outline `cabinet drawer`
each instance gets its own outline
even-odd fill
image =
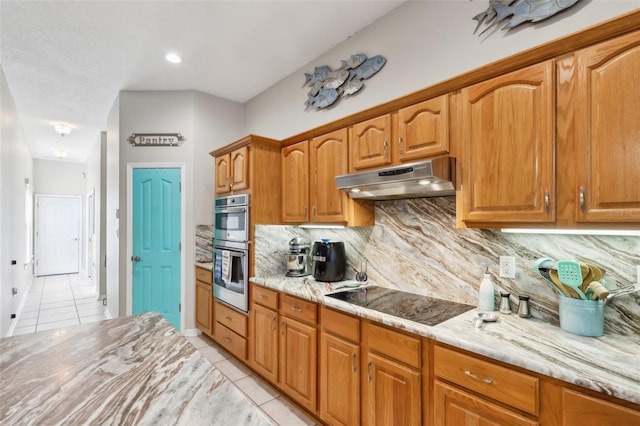
[[[360,339],[359,319],[341,313],[331,309],[321,306],[321,324],[323,331],[330,333],[348,340],[354,343],[359,343]]]
[[[247,316],[244,315],[216,301],[215,314],[216,321],[222,324],[235,332],[241,336],[246,337],[247,335]]]
[[[538,409],[539,379],[535,377],[522,373],[444,348],[438,346],[434,347],[434,371],[435,375],[487,397],[491,398],[532,414],[537,415]]]
[[[317,319],[317,306],[315,303],[290,296],[286,294],[283,294],[281,300],[281,308],[280,312],[287,317],[294,318],[310,324],[316,325]]]
[[[421,349],[420,339],[396,332],[389,329],[366,322],[363,325],[363,335],[367,342],[368,348],[373,351],[406,364],[420,369],[421,361]]]
[[[212,271],[204,268],[196,267],[195,269],[196,275],[196,279],[205,283],[212,284]]]
[[[268,289],[257,285],[252,285],[252,298],[253,302],[272,309],[277,310],[278,308],[278,292],[273,290]]]
[[[234,332],[217,321],[215,327],[215,332],[214,332],[217,342],[236,357],[242,360],[247,360],[247,339],[244,338],[238,335]]]

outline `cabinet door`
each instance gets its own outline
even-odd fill
[[[463,163],[463,220],[473,222],[555,222],[555,189],[554,168],[555,148],[554,125],[554,62],[548,61],[462,89],[464,158]]]
[[[360,353],[359,346],[326,333],[322,333],[320,345],[320,408],[321,418],[330,424],[341,425],[359,425],[360,406],[359,402],[360,392],[360,378],[359,369]]]
[[[197,281],[196,281],[196,325],[207,335],[211,336],[213,331],[212,312],[213,299],[212,294],[212,285]]]
[[[252,342],[251,349],[252,353],[250,358],[253,368],[271,382],[277,383],[278,349],[277,312],[253,303],[251,312],[253,324],[251,336]]]
[[[640,412],[573,391],[564,388],[562,398],[562,426],[570,426],[574,425],[587,426],[607,426],[630,425],[640,425]]]
[[[365,403],[363,424],[384,426],[393,425],[402,426],[421,425],[421,399],[420,372],[405,366],[399,363],[372,353],[367,354],[365,377],[363,404]]]
[[[310,140],[310,174],[311,222],[347,223],[346,209],[348,196],[336,188],[335,176],[348,173],[348,162],[347,129],[341,129]]]
[[[230,193],[230,181],[231,169],[230,154],[225,154],[215,158],[215,191],[216,195],[221,194]]]
[[[230,186],[232,191],[237,191],[244,190],[249,188],[249,156],[248,147],[244,146],[231,152],[230,155],[231,168],[230,179]]]
[[[317,405],[316,398],[317,374],[317,332],[315,328],[285,317],[281,317],[279,347],[279,385],[299,403],[312,411],[316,410]]]
[[[398,110],[398,158],[399,162],[413,161],[432,156],[448,153],[449,149],[449,96],[448,94]]]
[[[527,418],[483,399],[450,386],[436,380],[434,384],[434,426],[482,425],[523,426],[531,426],[538,425],[538,422]]]
[[[301,223],[309,221],[309,158],[308,141],[303,141],[282,149],[282,219],[284,223]]]
[[[640,64],[640,30],[630,34],[576,52],[577,81],[576,88],[576,142],[578,157],[577,162],[577,220],[587,222],[640,222],[640,168],[638,164],[640,158]]]
[[[353,125],[349,131],[349,169],[351,172],[390,165],[392,161],[390,153],[391,135],[391,115],[387,114]]]

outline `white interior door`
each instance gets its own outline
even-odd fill
[[[81,197],[70,196],[36,195],[36,276],[60,274],[79,273]]]

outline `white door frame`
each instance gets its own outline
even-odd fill
[[[78,266],[78,274],[81,270],[82,250],[81,244],[83,240],[82,233],[82,196],[72,195],[41,194],[40,194],[35,193],[35,207],[34,230],[34,251],[35,257],[34,276],[39,276],[38,266],[39,260],[39,217],[40,213],[39,198],[45,197],[50,198],[70,198],[79,200],[80,210],[78,213],[78,260],[77,258]]]
[[[182,190],[180,191],[181,207],[181,241],[182,249],[180,255],[180,262],[181,270],[180,277],[181,283],[180,285],[181,303],[184,307],[186,294],[185,279],[186,248],[184,246],[186,226],[186,219],[185,208],[186,204],[184,187],[185,177],[185,163],[163,163],[127,163],[126,183],[127,193],[126,226],[127,231],[126,244],[126,257],[122,259],[126,264],[126,315],[132,315],[132,297],[133,275],[133,266],[130,259],[133,254],[133,234],[132,230],[133,218],[133,170],[140,168],[179,168],[181,173],[181,180]],[[181,309],[180,316],[180,327],[185,330],[185,309]]]
[[[97,249],[95,246],[95,227],[96,223],[95,204],[95,188],[93,188],[86,194],[86,219],[85,226],[86,230],[85,235],[85,241],[86,247],[85,251],[86,263],[86,274],[92,281],[98,295],[96,273],[94,266],[94,263],[97,267],[97,258],[96,253]]]

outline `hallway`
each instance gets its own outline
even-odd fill
[[[94,322],[106,319],[102,302],[96,299],[94,287],[91,279],[75,274],[34,277],[24,307],[18,317],[18,321],[12,335],[17,335]]]

